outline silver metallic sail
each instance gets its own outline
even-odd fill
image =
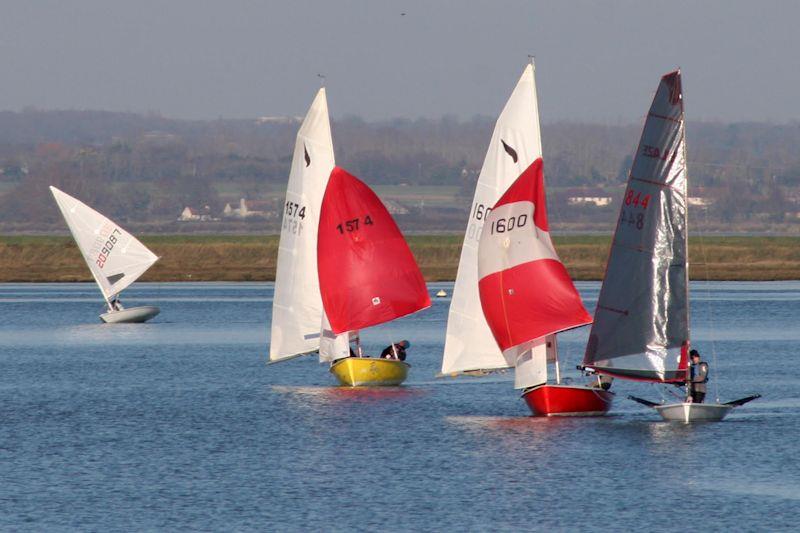
[[[622,202],[620,213],[584,359],[584,365],[620,377],[657,381],[678,381],[684,379],[689,335],[688,316],[687,237],[687,185],[683,102],[680,71],[662,77],[649,112]]]

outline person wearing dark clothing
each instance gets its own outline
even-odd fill
[[[385,348],[381,353],[380,357],[387,359],[397,359],[401,361],[405,361],[406,357],[406,349],[410,347],[410,342],[406,340],[403,340],[398,343],[393,344]]]
[[[690,355],[691,360],[689,386],[689,393],[692,403],[702,403],[706,395],[709,369],[708,364],[701,360],[698,350],[691,350]]]

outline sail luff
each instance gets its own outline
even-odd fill
[[[647,116],[622,203],[584,360],[584,365],[613,376],[646,381],[682,381],[685,374],[685,357],[688,345],[687,204],[687,191],[683,102],[680,73],[676,71],[662,77]]]
[[[335,166],[333,144],[325,89],[321,88],[317,93],[297,133],[287,189],[278,254],[270,336],[270,360],[274,362],[291,359],[298,355],[314,352],[319,349],[323,314],[317,271],[317,236],[322,199],[330,173]]]
[[[463,241],[457,275],[448,316],[446,338],[441,370],[443,375],[452,375],[465,372],[490,371],[512,367],[515,361],[506,359],[498,348],[481,309],[478,287],[478,244],[487,213],[500,197],[525,169],[541,156],[541,137],[539,123],[539,114],[533,63],[526,66],[497,120],[477,182]]]

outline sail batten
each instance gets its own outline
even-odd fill
[[[583,364],[602,373],[629,379],[666,382],[684,380],[689,339],[688,303],[687,187],[683,101],[680,73],[676,71],[662,77],[646,120],[623,199]]]
[[[88,267],[104,298],[108,302],[129,286],[145,273],[159,258],[136,238],[116,223],[79,200],[52,186],[50,189]]]
[[[497,120],[476,186],[465,233],[449,313],[441,373],[447,375],[483,370],[505,369],[514,366],[515,360],[507,360],[499,348],[482,312],[478,287],[478,247],[487,214],[510,185],[536,160],[542,156],[539,116],[533,65],[528,64]]]
[[[319,217],[323,194],[335,162],[326,95],[324,87],[317,93],[297,134],[283,211],[283,218],[278,253],[270,341],[270,361],[288,360],[297,355],[312,352],[319,349],[323,310],[319,289],[316,252]]]

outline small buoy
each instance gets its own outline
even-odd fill
[[[447,292],[445,290],[441,289],[436,293],[436,297],[441,298],[441,297],[445,297],[447,296]]]

